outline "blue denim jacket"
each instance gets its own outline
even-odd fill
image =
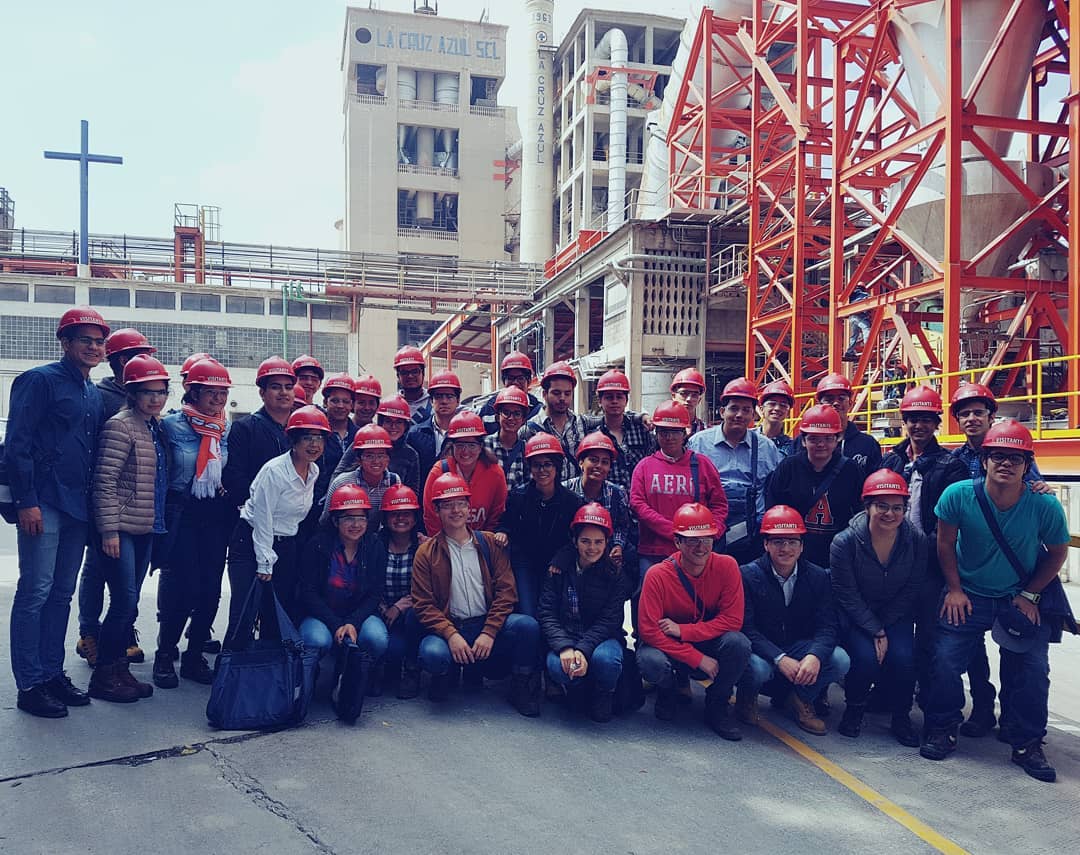
[[[197,458],[201,439],[182,412],[173,412],[162,419],[161,424],[168,442],[172,465],[169,489],[173,491],[189,492],[194,478]],[[228,422],[220,443],[221,461],[223,470],[228,457],[228,438],[232,422]]]
[[[89,521],[88,488],[91,480],[99,431],[104,420],[101,393],[67,358],[25,371],[15,379],[11,388],[8,424],[5,441],[6,464],[13,498],[18,509],[49,505],[80,521]]]

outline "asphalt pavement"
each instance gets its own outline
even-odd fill
[[[355,727],[340,724],[325,703],[315,702],[303,727],[276,733],[224,733],[207,727],[204,712],[208,689],[188,682],[130,706],[95,702],[58,721],[39,720],[16,710],[6,633],[17,574],[13,529],[3,526],[0,540],[0,852],[23,853],[399,853],[627,853],[924,852],[1047,853],[1076,850],[1080,799],[1080,638],[1052,647],[1051,727],[1046,751],[1059,770],[1057,784],[1037,783],[1009,762],[1009,749],[994,739],[963,740],[956,756],[934,764],[890,739],[887,718],[870,716],[859,740],[805,735],[783,714],[762,706],[767,728],[747,731],[742,743],[723,742],[702,725],[703,690],[696,685],[694,704],[669,724],[653,718],[651,698],[641,711],[601,726],[578,717],[561,705],[546,703],[540,719],[521,718],[506,702],[506,687],[491,683],[481,692],[455,693],[445,705],[371,697]],[[156,578],[144,586],[138,624],[149,659],[153,652]],[[89,669],[71,652],[66,666],[76,683],[85,686]],[[839,719],[843,692],[834,686],[830,731]],[[68,647],[72,651],[78,634],[73,606]],[[151,662],[132,668],[149,682]],[[1080,604],[1080,590],[1070,585],[1074,605]]]

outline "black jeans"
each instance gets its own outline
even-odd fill
[[[227,640],[236,630],[246,596],[257,575],[257,563],[252,540],[252,529],[249,523],[242,519],[237,522],[228,546],[228,570],[231,592]],[[291,620],[296,623],[298,618],[297,595],[299,576],[299,558],[295,536],[289,537],[275,537],[273,547],[277,557],[272,576],[272,589]],[[260,635],[266,638],[280,637],[276,614],[270,594],[271,588],[264,585],[259,609]]]
[[[218,609],[227,549],[235,515],[224,500],[216,498],[200,499],[187,497],[169,524],[171,545],[164,557],[159,583],[157,601],[159,629],[158,650],[169,651],[178,646],[185,624],[190,620],[188,651],[201,654],[203,645],[210,637],[212,625]]]

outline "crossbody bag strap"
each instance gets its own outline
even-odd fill
[[[985,492],[985,479],[976,479],[974,483],[974,492],[985,520],[1000,549],[1012,566],[1021,584],[1025,584],[1030,577],[1030,573],[1026,572],[1018,557],[1004,536],[989,504],[989,500]]]
[[[753,537],[757,530],[756,517],[756,508],[757,488],[756,479],[759,447],[757,432],[750,432],[751,452],[750,483],[746,496],[746,517],[747,533]]]
[[[690,598],[696,614],[696,608],[699,597],[678,562],[668,556],[665,561],[675,568],[679,579],[686,592]],[[710,620],[713,615],[710,615],[705,608],[704,603],[702,601],[703,615],[702,620]]]
[[[690,469],[694,500],[695,503],[700,503],[700,497],[699,461],[695,452],[690,450],[689,465]]]
[[[825,478],[813,494],[810,506],[811,510],[821,499],[828,491],[838,475],[843,463],[843,456],[838,456],[836,461],[832,466]]]

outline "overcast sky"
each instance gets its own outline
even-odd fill
[[[340,52],[346,4],[324,0],[188,0],[184,3],[124,2],[117,0],[4,0],[0,5],[0,31],[3,35],[4,118],[0,135],[0,183],[15,200],[18,227],[74,231],[78,226],[78,165],[43,159],[42,150],[77,151],[80,119],[89,119],[91,152],[124,156],[124,164],[90,166],[90,232],[159,236],[171,235],[174,201],[220,205],[223,240],[336,248],[334,221],[344,214]],[[492,21],[511,26],[507,80],[499,99],[517,105],[521,86],[513,71],[525,12],[521,0],[441,0],[441,16],[476,20],[487,7]],[[583,7],[646,11],[684,18],[695,4],[687,0],[597,0],[588,3],[562,0],[556,4],[556,41]],[[412,11],[412,0],[380,0],[381,9]]]

